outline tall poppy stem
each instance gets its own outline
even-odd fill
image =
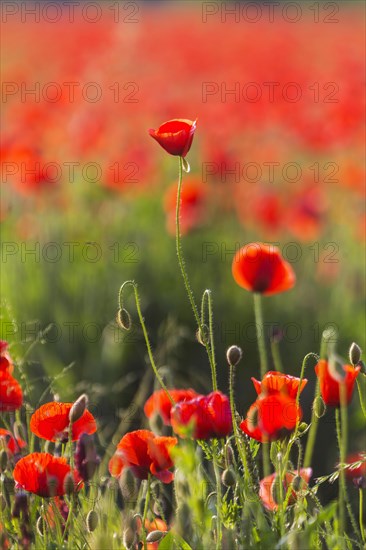
[[[151,477],[149,473],[148,475],[146,491],[145,501],[142,520],[142,526],[143,540],[144,550],[148,549],[147,548],[146,538],[147,536],[145,525],[146,520],[147,518],[147,514],[149,505],[150,497],[150,489]]]
[[[363,522],[363,489],[361,488],[359,488],[359,520],[360,530],[363,543],[364,542],[366,542],[366,538],[365,533]]]
[[[218,456],[219,452],[217,448],[214,449],[213,463],[216,482],[216,513],[217,517],[216,526],[216,549],[221,550],[222,547],[221,542],[222,537],[221,520],[221,505],[222,501],[221,480],[218,462]]]
[[[345,474],[343,466],[345,462],[344,446],[342,430],[341,429],[341,416],[338,407],[335,411],[336,425],[337,437],[340,455],[339,489],[339,533],[340,537],[343,537],[345,529]]]
[[[264,324],[263,318],[262,301],[262,296],[258,293],[254,293],[254,308],[256,328],[257,340],[260,359],[260,374],[262,379],[268,370],[268,361],[265,343]]]
[[[315,412],[315,408],[313,405],[312,410],[311,422],[306,446],[304,461],[304,468],[310,467],[311,464],[313,451],[315,443],[318,424],[318,419]],[[320,394],[320,388],[319,379],[317,379],[314,399],[313,404]]]
[[[186,290],[200,334],[203,335],[203,327],[195,301],[193,293],[186,270],[181,243],[180,216],[181,195],[183,176],[183,158],[179,156],[179,173],[177,194],[176,213],[176,249],[179,265]],[[208,343],[204,338],[203,343],[206,349],[210,363],[212,378],[212,386],[214,391],[217,391],[216,368],[212,342]],[[209,316],[212,318],[212,311]],[[210,338],[212,337],[211,330],[210,332]]]
[[[264,326],[262,304],[262,296],[258,293],[253,293],[254,301],[254,308],[256,328],[257,339],[260,361],[260,374],[262,380],[268,369],[268,361],[265,343]],[[264,442],[262,445],[263,461],[263,471],[265,477],[270,475],[270,457],[269,455],[270,451],[268,442]]]

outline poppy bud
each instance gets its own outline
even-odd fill
[[[361,476],[353,479],[353,483],[356,488],[361,489],[361,490],[366,489],[366,478],[365,476]]]
[[[326,407],[324,402],[321,396],[317,396],[314,400],[312,405],[314,413],[317,418],[321,418],[325,414],[326,410]]]
[[[58,478],[54,476],[50,476],[47,480],[47,484],[48,488],[49,496],[56,496],[57,492],[58,482]]]
[[[294,490],[294,491],[298,492],[301,488],[304,482],[303,478],[299,475],[296,475],[293,479],[292,486]]]
[[[151,416],[149,423],[152,431],[157,434],[161,434],[164,428],[164,423],[162,418],[160,414],[156,413]]]
[[[26,432],[25,428],[23,424],[23,423],[17,421],[17,422],[14,423],[14,429],[13,427],[15,439],[17,440],[21,439],[22,440],[27,441]]]
[[[75,483],[73,475],[70,473],[69,473],[65,476],[64,481],[64,490],[67,495],[72,495],[75,491]]]
[[[206,324],[202,324],[201,329],[198,329],[196,336],[197,340],[200,344],[204,346],[210,342],[210,339],[209,328]]]
[[[139,509],[142,515],[144,512],[146,502],[146,498],[142,498],[139,502]]]
[[[298,427],[298,433],[301,434],[305,432],[308,428],[309,427],[307,423],[305,422],[301,422]]]
[[[135,532],[131,527],[127,527],[124,532],[123,535],[123,543],[125,547],[129,550],[133,548],[135,543]]]
[[[226,454],[225,453],[226,463],[228,467],[234,463],[234,452],[230,444],[227,444],[225,448]]]
[[[350,361],[353,366],[355,366],[359,364],[361,358],[362,352],[361,348],[355,343],[352,343],[349,350],[349,355]]]
[[[227,487],[231,487],[235,485],[236,483],[236,477],[235,472],[232,467],[230,467],[225,470],[224,471],[222,475],[222,481],[223,485]]]
[[[116,320],[117,323],[119,327],[123,330],[129,331],[131,329],[132,323],[131,317],[128,311],[124,308],[120,308],[117,313]]]
[[[123,498],[127,501],[135,501],[137,497],[137,491],[138,489],[136,480],[130,468],[124,468],[121,475],[119,479],[119,483],[121,491]]]
[[[5,472],[8,462],[8,456],[6,451],[4,450],[2,450],[0,454],[0,473]]]
[[[239,346],[234,345],[230,347],[229,347],[226,354],[227,360],[230,366],[236,366],[240,361],[242,357],[242,350]]]
[[[36,524],[36,528],[38,533],[42,538],[44,535],[45,527],[45,523],[42,517],[40,516],[37,521]]]
[[[81,418],[85,411],[87,407],[88,403],[88,397],[86,394],[82,394],[73,404],[70,410],[69,415],[69,419],[70,423],[74,423]]]
[[[166,534],[166,532],[158,530],[153,530],[155,531],[152,531],[147,535],[146,540],[147,543],[152,543],[159,542]]]
[[[99,517],[96,511],[92,510],[90,510],[86,518],[86,523],[88,531],[88,532],[92,532],[96,529],[97,525],[98,525]]]

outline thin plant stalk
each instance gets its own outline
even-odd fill
[[[365,533],[363,522],[363,489],[361,488],[359,488],[359,522],[361,537],[363,542],[366,542],[366,538]]]
[[[315,413],[314,407],[313,407],[311,419],[310,429],[309,430],[307,443],[305,451],[304,464],[304,468],[310,467],[315,443],[318,424],[318,419]],[[314,401],[319,397],[320,393],[320,384],[318,378],[317,380],[315,392]]]
[[[215,447],[213,455],[213,463],[216,482],[216,514],[217,518],[216,525],[216,550],[221,550],[222,547],[221,542],[222,537],[221,516],[222,493],[221,486],[221,480],[218,462],[218,449]]]
[[[203,327],[195,301],[193,293],[186,270],[181,241],[180,220],[181,195],[183,176],[183,158],[179,156],[179,173],[177,193],[176,214],[176,249],[179,265],[186,290],[193,312],[198,329],[201,335],[203,333]],[[217,383],[216,366],[213,353],[212,352],[212,342],[208,343],[204,338],[203,343],[207,352],[210,364],[212,377],[212,386],[214,391],[217,390]]]
[[[145,523],[147,518],[147,514],[149,505],[150,497],[150,486],[151,478],[150,474],[148,475],[146,491],[144,508],[142,522],[142,528],[143,540],[144,550],[148,549],[147,548],[147,546],[146,539],[147,535],[145,527]]]

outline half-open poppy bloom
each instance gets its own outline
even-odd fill
[[[240,427],[247,435],[261,442],[272,441],[282,438],[295,429],[297,422],[302,418],[302,411],[300,406],[296,404],[296,400],[283,393],[276,393],[265,396],[259,397],[249,409],[245,420],[241,422]]]
[[[253,377],[251,379],[258,395],[264,394],[268,395],[272,395],[280,392],[284,393],[293,399],[296,398],[300,382],[300,378],[278,372],[279,371],[268,371],[263,377],[262,381],[259,381]],[[300,394],[307,383],[307,379],[303,379],[301,382]]]
[[[181,192],[180,217],[180,228],[182,234],[186,234],[193,229],[202,224],[206,216],[206,208],[208,193],[206,186],[197,178],[185,179]],[[175,235],[176,211],[177,189],[177,185],[173,184],[167,191],[164,198],[164,207],[167,217],[167,228],[170,234]]]
[[[315,367],[316,374],[320,383],[320,389],[322,397],[326,405],[335,407],[339,407],[341,403],[341,384],[344,384],[345,390],[345,401],[347,405],[351,401],[356,378],[361,370],[361,366],[342,365],[343,375],[337,373],[336,369],[332,369],[328,361],[321,359]]]
[[[150,419],[155,414],[159,414],[161,417],[165,425],[171,425],[170,416],[172,405],[164,389],[161,389],[154,392],[145,403],[144,410],[145,415]],[[193,389],[172,389],[168,391],[175,403],[191,400],[198,395]]]
[[[294,286],[296,279],[295,274],[291,266],[282,256],[278,248],[272,245],[268,245],[261,243],[250,243],[236,252],[232,265],[232,272],[234,279],[238,285],[252,292],[257,292],[267,296],[289,290]]]
[[[172,449],[178,442],[175,437],[156,436],[154,433],[148,430],[138,430],[126,434],[119,442],[115,453],[109,462],[109,470],[112,476],[116,477],[120,476],[124,468],[130,468],[135,477],[142,479],[147,479],[150,473],[164,483],[170,483],[174,478],[174,474],[169,470],[174,466],[170,453]]]
[[[64,457],[55,457],[48,453],[31,453],[18,461],[14,469],[13,476],[18,488],[31,492],[43,497],[57,496],[61,496],[65,494],[64,483],[66,475],[71,473],[71,469]],[[76,488],[80,481],[77,472],[72,472]]]
[[[4,412],[6,411],[10,412],[18,409],[22,406],[23,400],[23,396],[21,387],[17,381],[11,375],[7,370],[0,370],[0,411]]]
[[[306,488],[312,475],[312,468],[304,468],[299,471],[291,472],[287,472],[283,480],[283,498],[285,498],[288,489],[291,483],[294,483],[288,502],[290,505],[295,503],[298,491],[306,489]],[[260,488],[259,495],[265,507],[269,510],[276,510],[278,507],[278,489],[276,481],[278,475],[274,473],[260,480]],[[299,480],[299,483],[297,484],[296,476]]]
[[[30,428],[33,433],[39,437],[54,442],[60,441],[65,442],[68,440],[69,421],[69,414],[73,403],[51,402],[43,405],[33,413],[30,422]],[[74,441],[78,439],[82,433],[92,434],[96,432],[97,427],[96,422],[92,414],[86,409],[81,417],[77,421],[72,424],[72,440]]]
[[[229,400],[227,396],[218,391],[215,391],[206,396],[199,396],[189,401],[184,401],[176,404],[171,413],[171,424],[175,433],[182,437],[186,437],[188,427],[192,425],[193,431],[192,438],[208,440],[207,439],[224,437],[231,433],[232,429],[232,418]]]
[[[10,431],[6,430],[7,429],[0,428],[0,440],[2,439],[5,443],[6,446],[8,450],[11,454],[19,453],[20,449],[24,448],[27,445],[25,441],[19,437],[17,438],[12,435]]]
[[[184,158],[189,151],[192,144],[193,138],[196,128],[196,120],[192,121],[187,119],[173,119],[162,124],[157,130],[151,129],[149,131],[150,136],[154,138],[169,154],[182,157]]]
[[[0,370],[6,371],[10,373],[11,374],[13,370],[13,363],[11,358],[7,350],[8,346],[7,342],[3,340],[0,340]]]

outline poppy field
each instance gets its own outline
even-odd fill
[[[357,2],[21,2],[1,3],[2,35],[1,231],[0,438],[0,547],[6,549],[124,549],[129,550],[366,549],[366,487],[365,232],[365,6]]]

